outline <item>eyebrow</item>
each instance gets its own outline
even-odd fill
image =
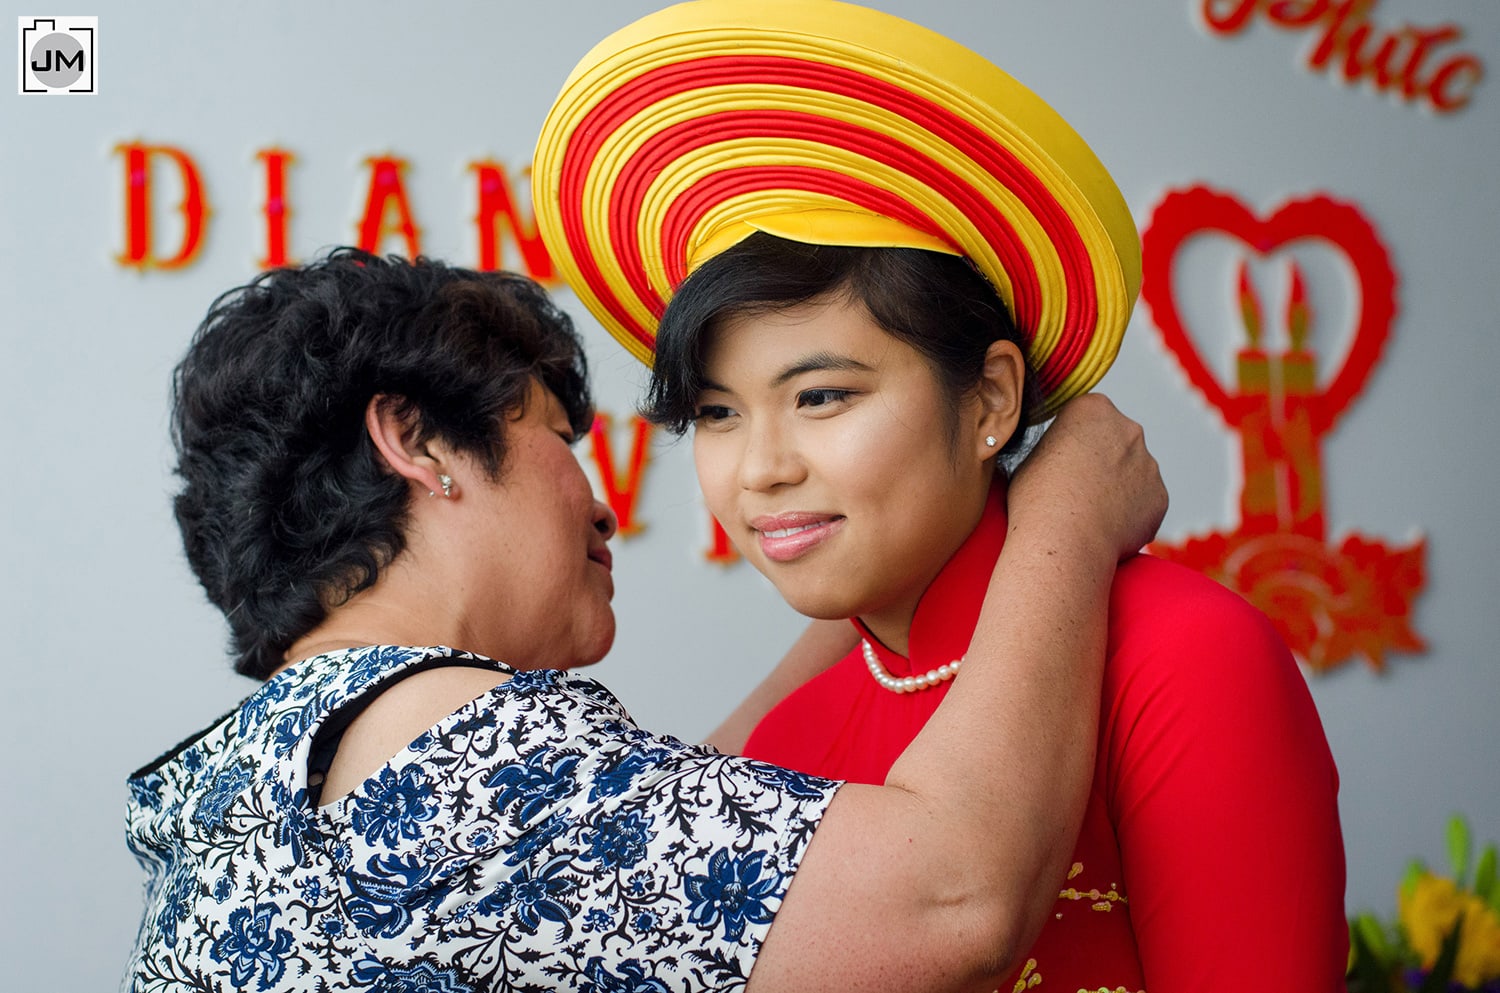
[[[850,357],[826,351],[820,351],[811,354],[785,369],[770,382],[772,387],[779,387],[801,375],[811,372],[826,371],[847,371],[870,372],[875,371],[873,367]],[[715,391],[726,393],[732,392],[726,387],[706,377],[701,380],[700,392]]]
[[[778,387],[805,373],[824,371],[841,371],[874,372],[872,367],[851,357],[826,351],[820,351],[811,354],[785,369],[773,379],[771,386]]]

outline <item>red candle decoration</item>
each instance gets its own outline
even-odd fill
[[[1294,652],[1316,672],[1331,669],[1360,654],[1379,670],[1391,651],[1418,652],[1426,648],[1412,626],[1412,603],[1424,584],[1425,543],[1420,540],[1396,549],[1353,532],[1335,546],[1326,537],[1320,444],[1363,386],[1377,361],[1395,315],[1395,278],[1387,250],[1358,208],[1322,195],[1286,203],[1262,219],[1232,196],[1199,187],[1172,192],[1158,205],[1142,237],[1144,268],[1142,300],[1190,380],[1240,439],[1244,480],[1240,501],[1241,519],[1235,527],[1152,545],[1155,555],[1195,567],[1239,592],[1267,614]],[[1312,319],[1303,272],[1294,260],[1289,265],[1285,326],[1288,347],[1273,355],[1264,344],[1263,312],[1243,260],[1238,264],[1236,297],[1249,346],[1238,351],[1235,382],[1220,384],[1188,333],[1173,294],[1172,266],[1182,244],[1205,232],[1229,235],[1263,257],[1301,240],[1321,239],[1346,256],[1356,275],[1354,335],[1349,350],[1327,381],[1319,382],[1311,341]]]
[[[1311,316],[1306,299],[1306,293],[1301,270],[1295,260],[1290,260],[1289,268],[1290,289],[1286,317],[1286,322],[1293,351],[1300,351],[1304,348]]]
[[[1247,332],[1249,342],[1251,349],[1259,349],[1262,331],[1262,315],[1259,302],[1250,282],[1247,263],[1242,259],[1238,269],[1238,298],[1242,320]]]
[[[1290,532],[1320,541],[1325,538],[1320,444],[1313,423],[1312,401],[1318,394],[1316,356],[1307,348],[1311,316],[1300,266],[1293,259],[1289,264],[1289,293],[1285,317],[1290,348],[1281,358],[1279,392],[1280,473],[1284,481],[1283,526]]]
[[[1274,529],[1278,520],[1278,494],[1272,451],[1276,443],[1272,412],[1273,369],[1270,358],[1260,346],[1263,327],[1262,309],[1250,279],[1247,261],[1241,260],[1238,267],[1237,292],[1238,307],[1249,345],[1239,350],[1236,357],[1236,383],[1242,404],[1236,427],[1241,439],[1242,487],[1240,497],[1240,512],[1244,526],[1257,529]]]

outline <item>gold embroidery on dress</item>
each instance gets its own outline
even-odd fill
[[[1112,911],[1115,903],[1128,904],[1128,898],[1121,894],[1113,886],[1105,892],[1095,888],[1086,891],[1070,888],[1062,890],[1059,898],[1074,901],[1091,900],[1092,910],[1108,912]]]
[[[1074,901],[1090,900],[1093,911],[1111,912],[1115,903],[1128,904],[1128,899],[1118,891],[1118,883],[1111,882],[1109,890],[1104,891],[1094,888],[1084,891],[1071,886],[1060,891],[1059,899]],[[1083,872],[1083,863],[1074,862],[1068,874],[1068,879],[1072,880]],[[1113,993],[1108,988],[1097,993]],[[1080,993],[1089,993],[1089,991],[1080,991]]]
[[[1026,990],[1037,986],[1043,981],[1040,972],[1035,972],[1038,963],[1034,958],[1028,960],[1020,976],[1013,987],[1012,993],[1022,993]]]
[[[1118,883],[1112,882],[1108,891],[1102,891],[1096,888],[1085,890],[1069,887],[1060,891],[1059,900],[1081,901],[1089,899],[1093,910],[1108,912],[1112,910],[1115,903],[1128,904],[1128,898],[1118,891]],[[1080,989],[1076,993],[1132,993],[1126,986],[1118,986],[1112,989],[1108,987],[1100,987],[1096,990]],[[1082,863],[1076,861],[1071,867],[1067,877],[1070,881],[1082,874],[1084,868]],[[1017,982],[1013,993],[1022,993],[1024,988],[1021,982]],[[1035,960],[1030,960],[1027,966],[1028,973],[1035,964]],[[1057,912],[1056,917],[1061,920],[1062,914]],[[1040,982],[1039,974],[1035,979]],[[1135,993],[1146,993],[1142,990]],[[1026,972],[1021,977],[1025,978]]]

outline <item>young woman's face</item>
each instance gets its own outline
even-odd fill
[[[836,295],[780,312],[748,315],[726,321],[709,335],[705,367],[707,386],[699,397],[694,437],[695,463],[708,507],[740,550],[800,613],[819,618],[859,617],[891,648],[904,651],[911,618],[921,594],[979,521],[994,463],[983,456],[977,397],[961,402],[955,439],[951,407],[924,356],[877,325],[862,304]]]

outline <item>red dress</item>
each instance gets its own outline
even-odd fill
[[[1301,671],[1266,619],[1235,594],[1192,570],[1139,555],[1121,566],[1113,588],[1097,762],[1093,788],[1070,876],[1026,965],[1001,989],[1044,993],[1342,991],[1349,942],[1343,904],[1344,862],[1336,800],[1337,772]],[[934,712],[949,684],[901,696],[877,686],[857,650],[774,707],[750,736],[745,754],[809,773],[864,783],[882,783],[895,759]],[[860,629],[893,675],[919,674],[964,654],[1006,532],[1003,492],[997,488],[984,519],[923,595],[909,637],[911,660],[893,654]]]

